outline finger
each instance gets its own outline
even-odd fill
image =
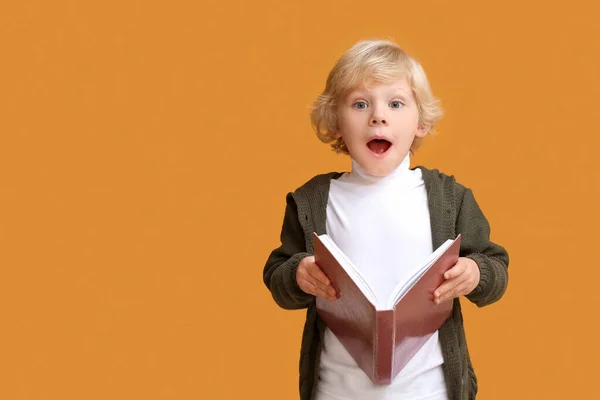
[[[323,291],[333,296],[335,295],[335,290],[330,284],[326,284],[310,275],[308,275],[307,280],[309,282]]]
[[[462,262],[458,262],[455,266],[451,268],[444,274],[444,278],[448,280],[456,277],[464,273],[465,272],[467,267],[466,263]]]
[[[455,298],[459,297],[467,293],[466,289],[466,285],[463,283],[461,283],[435,300],[436,304],[439,304],[445,301],[451,300]]]
[[[311,292],[316,296],[322,297],[332,301],[336,300],[335,294],[335,290],[331,287],[329,288],[333,291],[332,295],[328,290],[325,290],[317,285],[313,282],[309,281],[306,281],[311,288]]]
[[[331,282],[324,273],[319,267],[315,265],[315,267],[308,270],[307,271],[309,275],[308,280],[313,282],[317,286],[331,295],[333,296],[337,295],[335,289],[331,286]]]
[[[435,290],[434,295],[435,299],[438,299],[450,292],[458,285],[462,282],[462,279],[458,278],[454,278],[446,281]]]
[[[317,296],[330,298],[335,298],[335,291],[331,286],[330,290],[321,287],[315,282],[313,278],[309,277],[310,278],[303,278],[299,279],[298,283],[301,289],[307,293]]]
[[[326,275],[320,268],[317,264],[312,264],[307,270],[308,274],[318,281],[326,285],[330,285],[330,281]]]

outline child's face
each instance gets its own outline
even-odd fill
[[[422,137],[428,132],[419,125],[419,120],[417,104],[407,80],[403,78],[389,83],[373,83],[369,88],[359,87],[348,92],[347,96],[341,100],[338,106],[338,116],[339,130],[334,137],[342,137],[349,151],[351,157],[369,174],[375,176],[385,176],[398,167],[408,153],[415,136]]]

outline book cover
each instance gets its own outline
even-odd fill
[[[426,342],[442,325],[451,314],[453,301],[447,301],[437,305],[433,301],[433,293],[444,280],[443,274],[457,263],[460,246],[460,234],[424,273],[399,299],[390,309],[372,304],[346,271],[342,265],[323,243],[317,234],[313,234],[315,261],[328,277],[339,298],[335,301],[330,301],[317,296],[316,303],[318,314],[343,345],[359,366],[375,384],[390,384],[394,378]]]

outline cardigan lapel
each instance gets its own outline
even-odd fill
[[[441,246],[446,239],[442,227],[445,226],[443,219],[444,219],[444,203],[443,192],[439,186],[433,180],[432,171],[426,169],[422,167],[416,167],[421,169],[426,188],[430,217],[430,221],[432,237],[432,244],[434,250]]]

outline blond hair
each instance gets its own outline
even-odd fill
[[[341,137],[333,137],[339,128],[336,109],[338,101],[344,97],[348,91],[360,85],[365,85],[370,82],[387,83],[397,79],[406,78],[413,92],[419,113],[419,125],[427,130],[431,134],[435,133],[433,128],[443,115],[443,111],[439,104],[439,100],[433,96],[425,72],[419,63],[393,42],[388,40],[368,40],[358,42],[351,48],[336,62],[327,79],[325,89],[314,102],[311,112],[311,123],[318,137],[322,142],[331,144],[332,149],[338,153],[348,154],[348,150]],[[421,144],[422,138],[416,137],[411,146],[410,152],[416,151]]]

